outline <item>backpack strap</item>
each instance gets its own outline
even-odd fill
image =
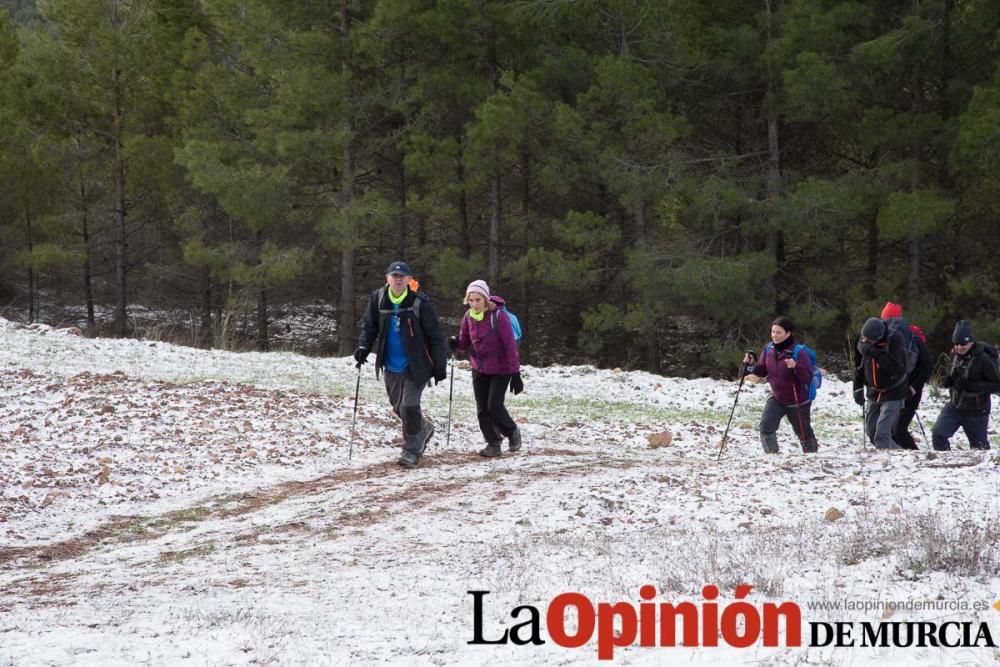
[[[377,305],[379,313],[389,316],[398,316],[407,311],[412,311],[415,319],[419,322],[420,316],[420,307],[423,299],[417,292],[412,291],[414,298],[410,306],[402,307],[395,307],[390,303],[385,303],[388,299],[388,286],[384,286],[379,292],[379,297]]]
[[[469,349],[477,358],[481,360],[504,354],[506,352],[502,346],[496,350],[487,354],[483,355],[476,353],[474,345],[470,345]],[[491,328],[490,330],[492,335],[499,335],[497,331],[498,315],[499,307],[492,310],[489,315],[490,319]],[[468,310],[464,316],[465,317],[469,317]]]

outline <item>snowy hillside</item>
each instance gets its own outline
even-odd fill
[[[558,646],[545,630],[547,605],[559,593],[580,592],[594,602],[640,603],[640,586],[655,586],[657,602],[704,602],[703,586],[718,586],[720,610],[742,583],[752,585],[749,603],[794,601],[807,621],[985,621],[1000,645],[1000,540],[1000,451],[971,452],[961,432],[952,440],[957,452],[933,454],[918,433],[919,452],[878,453],[862,447],[861,414],[846,385],[828,377],[813,412],[821,452],[808,458],[797,450],[790,427],[782,424],[779,456],[762,454],[756,432],[765,386],[744,386],[721,462],[715,461],[737,384],[580,367],[526,368],[524,393],[507,401],[524,434],[525,449],[497,460],[482,460],[468,368],[455,363],[453,423],[447,447],[448,385],[427,389],[423,407],[439,426],[429,451],[415,471],[397,467],[399,429],[369,363],[363,370],[356,439],[348,460],[356,372],[350,359],[318,359],[289,354],[224,353],[131,340],[88,340],[44,327],[17,328],[0,318],[0,665],[497,664],[595,664],[597,637],[578,649]],[[615,664],[689,663],[991,665],[1000,663],[1000,648],[800,646],[640,647],[614,649]],[[484,638],[493,639],[529,615],[511,617],[518,604],[540,609],[543,645],[474,644],[473,595],[482,590]],[[927,396],[920,414],[928,434],[943,399]],[[863,610],[808,609],[809,602],[868,604]]]

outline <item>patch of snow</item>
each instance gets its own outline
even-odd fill
[[[448,382],[426,390],[424,408],[439,428],[428,452],[414,471],[398,468],[399,425],[369,364],[361,372],[356,428],[352,429],[357,372],[351,359],[311,358],[288,353],[227,353],[135,340],[88,339],[63,335],[43,326],[19,327],[0,322],[0,664],[405,664],[409,665],[594,663],[597,647],[473,645],[472,590],[486,590],[483,626],[488,638],[515,624],[510,612],[520,604],[544,608],[557,594],[573,590],[598,601],[639,603],[639,587],[650,584],[661,602],[703,602],[702,586],[718,585],[723,605],[741,583],[753,584],[750,603],[796,601],[806,621],[879,621],[886,611],[808,610],[806,601],[995,601],[1000,590],[1000,545],[987,542],[1000,522],[1000,456],[969,450],[961,434],[952,439],[957,451],[877,453],[861,442],[861,415],[846,384],[827,377],[812,414],[821,452],[805,457],[783,423],[778,456],[762,453],[755,430],[767,388],[748,384],[741,390],[720,461],[719,444],[734,404],[736,383],[572,366],[523,369],[526,391],[506,403],[523,431],[524,450],[489,461],[475,455],[481,444],[467,363],[454,363],[451,433]],[[625,664],[704,663],[832,664],[996,664],[996,649],[896,648],[642,648],[616,648],[614,661]],[[894,611],[890,620],[985,621],[1000,640],[1000,611]],[[919,414],[929,431],[944,398],[928,394]]]

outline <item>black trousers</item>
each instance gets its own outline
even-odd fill
[[[512,375],[486,375],[472,370],[472,382],[477,408],[477,415],[480,428],[487,443],[499,443],[503,438],[508,437],[516,430],[517,426],[507,411],[504,401]]]
[[[913,420],[922,397],[923,384],[916,389],[916,393],[907,398],[899,414],[897,422],[893,432],[893,440],[903,449],[915,450],[919,448],[908,429]]]

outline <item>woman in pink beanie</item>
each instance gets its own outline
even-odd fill
[[[459,335],[451,337],[447,342],[452,351],[468,351],[472,370],[473,387],[476,401],[479,425],[487,445],[478,453],[485,457],[500,457],[503,437],[508,439],[510,452],[517,452],[521,446],[520,431],[505,407],[505,396],[509,386],[516,395],[524,389],[520,374],[520,363],[518,345],[510,318],[505,308],[505,302],[501,297],[490,294],[489,286],[482,280],[475,280],[467,287],[464,303],[470,307],[462,319]]]

